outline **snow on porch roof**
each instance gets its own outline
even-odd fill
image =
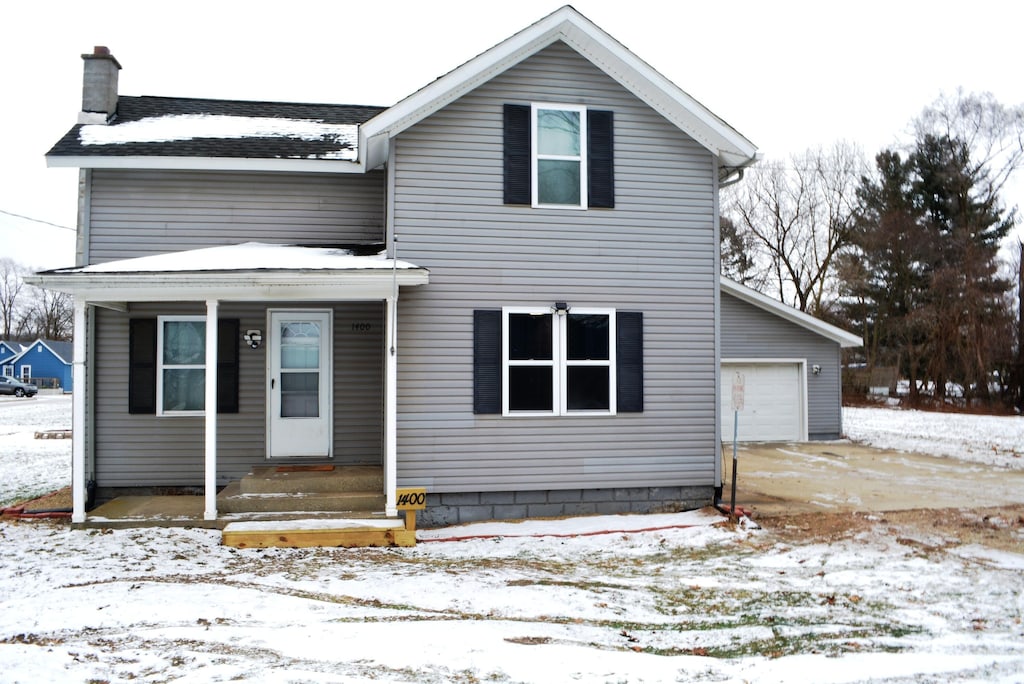
[[[415,264],[400,260],[394,263],[382,253],[368,256],[356,256],[352,250],[326,247],[310,247],[250,242],[241,244],[213,247],[108,262],[80,267],[60,269],[44,272],[48,274],[104,273],[157,273],[215,271],[221,272],[238,271],[330,270],[335,271],[368,270],[419,269]]]
[[[124,302],[228,300],[241,301],[328,301],[385,299],[395,296],[398,287],[422,285],[429,281],[429,271],[406,261],[388,259],[384,254],[358,255],[348,249],[271,244],[250,242],[245,244],[214,247],[41,272],[25,278],[28,283],[57,291],[71,293],[83,301],[108,303],[109,307],[125,311]]]

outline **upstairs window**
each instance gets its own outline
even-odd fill
[[[505,104],[504,112],[504,203],[538,207],[593,208],[614,208],[614,121],[612,111],[590,110],[578,105],[544,104],[523,105]]]
[[[584,108],[552,105],[532,105],[531,129],[533,145],[532,154],[533,171],[532,206],[559,206],[587,208],[587,198],[585,190],[587,186],[586,147],[583,142],[586,138],[586,117]]]

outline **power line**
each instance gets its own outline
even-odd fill
[[[70,231],[75,232],[75,228],[70,227],[22,215],[12,212],[0,209],[0,214],[3,214],[22,219]]]

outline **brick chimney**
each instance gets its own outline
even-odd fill
[[[84,68],[82,103],[82,111],[79,116],[79,123],[106,124],[116,111],[118,99],[118,72],[122,68],[106,46],[96,46],[92,54],[83,54]]]

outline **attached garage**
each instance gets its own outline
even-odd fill
[[[799,362],[723,362],[721,368],[722,440],[732,442],[735,434],[739,441],[798,441],[806,439],[806,404],[804,396],[803,364]],[[744,406],[741,412],[734,411],[732,404],[732,389],[737,379],[737,373],[743,382]],[[738,415],[738,434],[734,432],[734,418]]]
[[[856,336],[723,277],[720,281],[721,336],[719,410],[722,441],[732,442],[734,433],[732,401],[732,387],[738,371],[744,379],[744,408],[739,413],[739,441],[796,441],[839,438],[842,434],[841,389],[841,348],[861,346],[862,340]]]

